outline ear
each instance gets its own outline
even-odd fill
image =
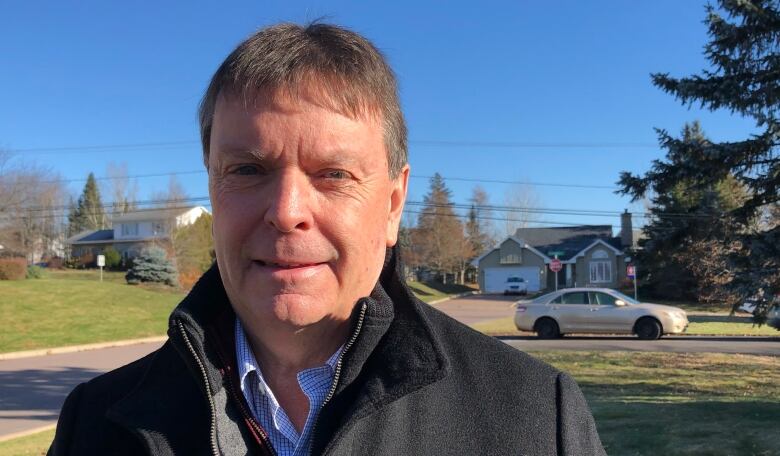
[[[397,243],[398,237],[398,232],[408,189],[408,180],[410,172],[410,166],[406,164],[392,183],[392,190],[390,195],[387,234],[387,247],[392,247]]]

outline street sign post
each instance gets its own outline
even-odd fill
[[[549,265],[551,271],[555,272],[555,289],[557,292],[558,288],[558,272],[562,269],[562,265],[561,261],[557,259],[557,255],[550,263],[550,267]]]
[[[103,268],[105,265],[105,256],[101,254],[102,255],[97,255],[97,264],[100,269],[100,280],[102,283],[103,279]]]
[[[634,297],[637,301],[638,299],[637,285],[636,274],[636,266],[634,265],[628,265],[627,268],[627,277],[633,280],[634,288]]]

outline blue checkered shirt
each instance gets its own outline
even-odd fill
[[[325,365],[304,370],[297,374],[299,386],[309,401],[309,412],[302,433],[298,434],[295,428],[264,379],[260,368],[249,344],[240,321],[236,317],[235,330],[236,352],[239,378],[242,392],[255,418],[266,432],[274,449],[279,456],[291,456],[308,455],[311,444],[311,434],[314,423],[332,384],[336,365],[343,348],[343,345],[328,359]]]

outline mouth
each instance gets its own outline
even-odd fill
[[[315,262],[300,262],[302,263],[294,262],[287,262],[277,261],[275,262],[259,260],[253,260],[257,265],[274,268],[283,269],[292,269],[303,268],[307,267],[316,266],[323,263]]]

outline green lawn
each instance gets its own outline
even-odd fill
[[[537,357],[571,374],[581,386],[594,414],[600,435],[608,453],[613,456],[666,455],[748,456],[780,454],[780,440],[775,437],[776,425],[780,420],[780,357],[722,354],[691,354],[628,352],[559,352],[531,352]],[[0,444],[0,455],[41,455],[51,442],[53,431],[41,433]]]
[[[780,337],[780,331],[766,325],[759,327],[752,324],[751,322],[737,318],[722,318],[723,321],[710,321],[720,319],[706,316],[689,316],[690,324],[685,334],[694,335],[737,335],[760,336],[773,336]],[[513,323],[513,317],[506,317],[498,319],[490,320],[470,325],[477,330],[490,335],[509,335],[520,334]]]
[[[780,357],[721,354],[687,354],[630,352],[533,352],[532,354],[572,374],[582,388],[593,411],[601,438],[609,455],[780,455],[780,441],[775,434],[780,420]]]
[[[183,293],[170,289],[152,289],[124,284],[117,279],[117,274],[104,276],[104,282],[97,281],[97,271],[58,271],[43,279],[15,281],[0,281],[0,319],[3,323],[3,330],[0,334],[0,353],[5,352],[145,337],[164,334],[167,327],[167,318],[173,308],[183,297]]]
[[[7,456],[39,456],[45,454],[54,437],[55,430],[51,429],[30,435],[3,442],[0,442],[0,454]]]

